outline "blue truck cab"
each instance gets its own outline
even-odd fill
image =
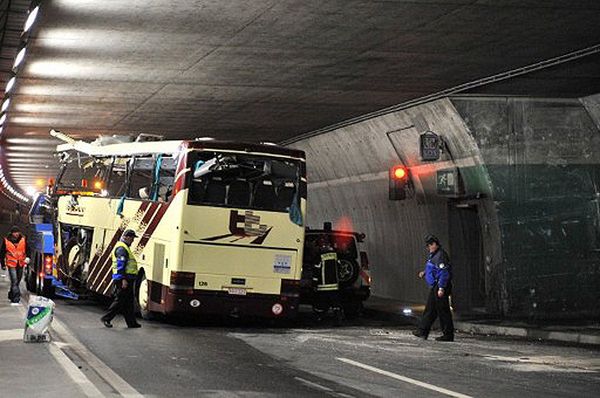
[[[55,242],[52,201],[48,195],[40,194],[35,199],[29,213],[29,240],[31,247],[31,261],[25,271],[25,279],[27,288],[30,292],[48,297],[55,295],[67,298],[77,299],[78,295],[70,291],[58,278],[58,271],[55,253]]]

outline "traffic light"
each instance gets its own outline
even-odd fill
[[[408,183],[409,179],[409,175],[408,170],[405,166],[401,165],[397,165],[390,168],[389,173],[389,200],[404,200],[406,197],[406,190]]]

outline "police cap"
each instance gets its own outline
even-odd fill
[[[436,244],[440,245],[440,241],[439,240],[435,235],[429,234],[425,237],[425,242],[426,244],[430,244],[435,242]]]
[[[132,229],[128,229],[126,230],[125,230],[122,236],[123,237],[130,237],[137,238],[138,236],[134,230]]]

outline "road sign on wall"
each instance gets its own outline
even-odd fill
[[[422,161],[434,161],[439,160],[440,156],[441,141],[440,136],[430,130],[420,135],[420,153]]]

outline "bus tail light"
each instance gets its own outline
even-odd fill
[[[195,283],[195,273],[191,272],[180,272],[172,271],[170,278],[170,287],[169,285],[170,290],[193,290]]]
[[[299,297],[300,293],[300,280],[282,279],[281,282],[281,297]]]
[[[45,255],[44,258],[44,269],[46,274],[50,274],[52,273],[53,261],[53,256],[51,255]]]

